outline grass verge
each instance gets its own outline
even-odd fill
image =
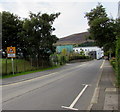
[[[1,79],[7,78],[14,77],[22,75],[25,75],[37,72],[45,71],[46,70],[50,70],[61,67],[59,64],[59,66],[55,66],[51,67],[38,70],[33,71],[29,71],[13,74],[15,75],[11,74],[3,76],[0,76],[0,80]]]

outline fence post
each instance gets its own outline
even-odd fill
[[[24,67],[24,73],[25,71],[25,59],[23,59]]]
[[[36,56],[37,62],[37,68],[38,70],[39,61],[38,57],[39,59],[38,55]]]
[[[6,58],[6,75],[7,73],[7,56]]]
[[[32,56],[31,58],[31,71],[32,69]]]
[[[16,65],[16,73],[18,73],[17,62],[17,58],[15,59]]]

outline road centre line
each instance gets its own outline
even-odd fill
[[[63,106],[60,107],[71,110],[79,110],[73,107],[75,106],[75,105],[82,95],[85,91],[89,85],[84,84],[83,83],[84,87],[82,90],[75,99],[69,107]]]
[[[69,69],[64,70],[59,72],[55,72],[50,74],[38,77],[35,78],[22,81],[10,84],[0,86],[1,87],[3,87],[15,85],[26,82],[29,82],[34,80],[43,78],[54,75],[54,74],[64,72],[68,70],[72,70],[73,69],[78,68],[86,64],[87,63],[89,62],[84,62],[84,64],[79,65],[75,67],[73,67]]]

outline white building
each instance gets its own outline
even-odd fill
[[[74,52],[79,53],[80,55],[81,51],[84,51],[85,56],[90,56],[96,59],[99,59],[103,57],[104,55],[104,51],[100,48],[96,46],[92,47],[77,47],[73,48]]]

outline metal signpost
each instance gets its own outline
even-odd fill
[[[13,58],[17,57],[16,56],[16,47],[7,47],[7,56],[9,59],[10,57],[12,62],[12,66],[13,76],[14,74],[14,62]]]

